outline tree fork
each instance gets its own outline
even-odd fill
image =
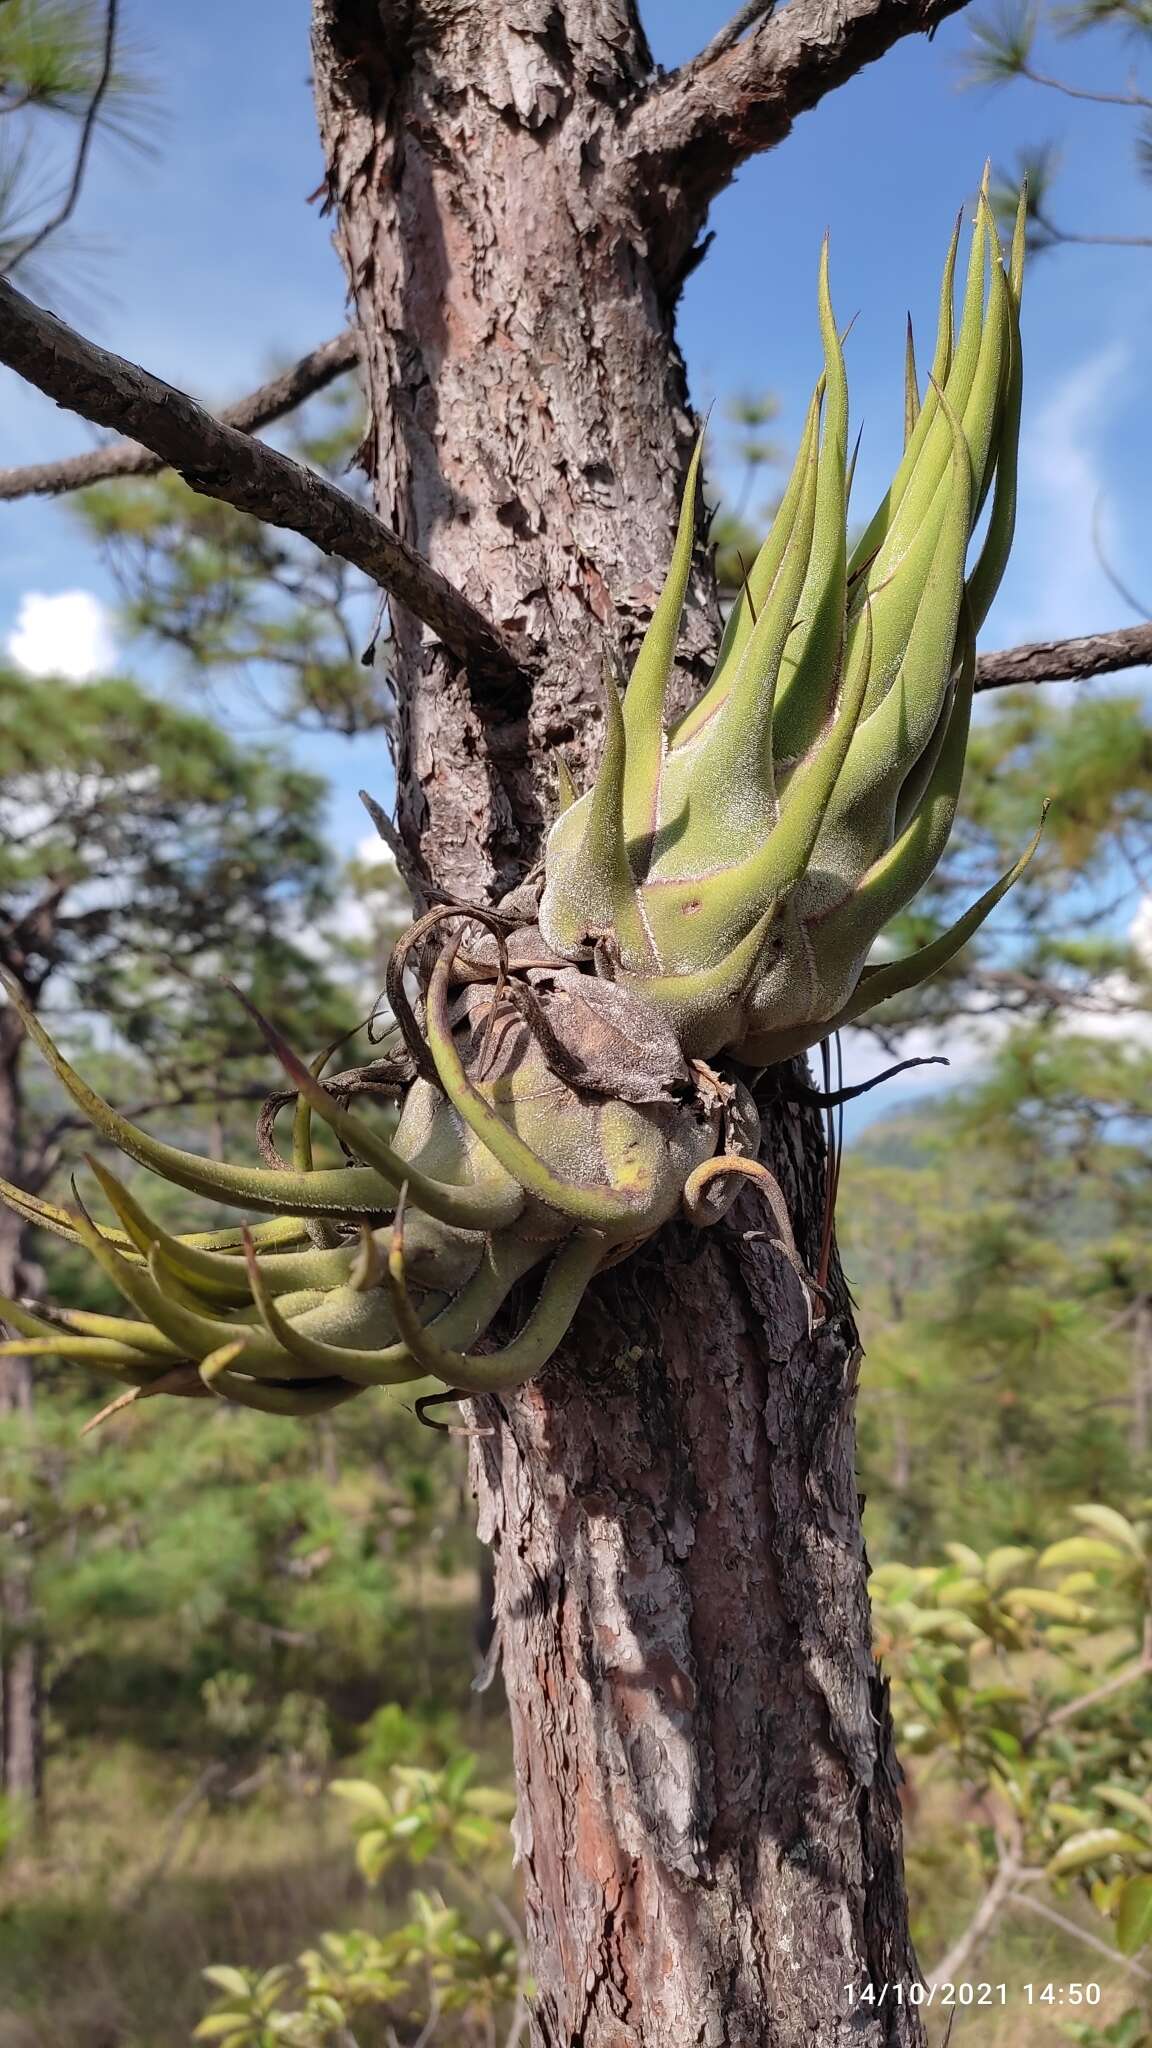
[[[498,1430],[473,1455],[482,1531],[494,1547],[497,1615],[514,1736],[538,2048],[805,2048],[920,2043],[917,2016],[905,2004],[850,2011],[846,1987],[912,1980],[887,1706],[872,1663],[854,1461],[855,1338],[838,1275],[835,1315],[813,1335],[797,1280],[757,1233],[766,1220],[748,1195],[708,1237],[668,1232],[595,1286],[565,1349],[544,1380],[489,1406]],[[551,803],[548,749],[560,745],[579,779],[599,747],[599,673],[606,645],[642,630],[666,566],[693,428],[668,287],[658,282],[621,173],[621,122],[651,87],[651,65],[634,10],[622,0],[480,0],[472,7],[315,0],[314,61],[331,205],[360,330],[371,414],[365,449],[381,517],[505,630],[548,650],[526,707],[481,709],[398,607],[399,823],[441,887],[476,900],[517,880],[535,856]],[[803,1253],[816,1258],[825,1182],[818,1122],[810,1108],[776,1104],[769,1112],[769,1161],[786,1191]],[[697,587],[682,646],[685,685],[716,638],[714,594]]]

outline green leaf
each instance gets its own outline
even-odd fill
[[[216,1965],[205,1967],[201,1973],[209,1982],[224,1992],[247,2001],[253,1996],[254,1985],[250,1974],[231,1966]]]
[[[1048,1817],[1063,1826],[1082,1831],[1092,1825],[1094,1817],[1090,1809],[1059,1801],[1050,1801],[1046,1809]]]
[[[1128,1880],[1121,1893],[1117,1914],[1117,1944],[1122,1954],[1132,1956],[1152,1940],[1152,1877],[1142,1876]]]
[[[994,1591],[998,1591],[1018,1572],[1033,1561],[1035,1553],[1031,1548],[1019,1546],[1004,1546],[990,1551],[985,1561],[984,1573],[987,1583]]]
[[[1098,1537],[1085,1536],[1062,1539],[1043,1551],[1037,1562],[1040,1569],[1076,1568],[1081,1566],[1089,1568],[1123,1562],[1124,1552],[1114,1544]]]
[[[355,1857],[357,1866],[368,1883],[375,1883],[392,1860],[394,1852],[389,1837],[379,1830],[374,1830],[360,1836],[356,1842]]]
[[[1112,1855],[1136,1856],[1148,1853],[1148,1845],[1130,1833],[1110,1827],[1085,1830],[1068,1838],[1050,1859],[1046,1867],[1050,1876],[1066,1875],[1086,1869]]]
[[[1095,1787],[1095,1796],[1117,1809],[1145,1822],[1152,1828],[1152,1802],[1123,1786],[1106,1784]]]
[[[390,1832],[393,1839],[405,1840],[416,1834],[425,1824],[425,1816],[419,1811],[414,1811],[403,1815],[391,1823]]]
[[[1012,1610],[1023,1608],[1025,1612],[1055,1621],[1073,1624],[1090,1622],[1094,1617],[1090,1609],[1057,1593],[1045,1589],[1030,1587],[1017,1587],[1010,1590],[1004,1597],[1004,1604]]]
[[[1121,1873],[1106,1879],[1095,1879],[1090,1886],[1090,1896],[1093,1905],[1101,1916],[1108,1919],[1114,1918],[1126,1880]]]
[[[383,1821],[390,1823],[393,1816],[393,1808],[391,1802],[379,1786],[367,1780],[333,1780],[328,1788],[331,1793]]]
[[[464,1792],[475,1772],[477,1760],[472,1752],[461,1752],[448,1766],[443,1775],[443,1793],[450,1801],[454,1801]]]
[[[511,1794],[492,1787],[477,1787],[469,1790],[464,1803],[469,1809],[495,1819],[510,1819],[515,1810],[515,1799]]]
[[[1135,1557],[1143,1559],[1143,1550],[1137,1533],[1131,1522],[1116,1510],[1106,1505],[1093,1503],[1077,1505],[1071,1511],[1075,1518],[1087,1526],[1094,1528]]]

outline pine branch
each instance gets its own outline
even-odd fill
[[[965,0],[795,0],[742,37],[741,30],[755,15],[746,7],[698,58],[647,93],[634,110],[622,140],[629,199],[651,231],[650,250],[662,283],[673,287],[683,274],[711,203],[749,156],[775,146],[787,136],[796,118],[908,34],[930,33]]]
[[[21,244],[9,259],[6,269],[10,275],[71,218],[80,197],[96,125],[102,105],[112,83],[118,24],[119,0],[106,0],[101,61],[90,99],[83,116],[71,179],[59,206],[53,214]]]
[[[1152,248],[1152,236],[1132,234],[1120,234],[1070,230],[1057,225],[1039,205],[1032,207],[1032,221],[1041,234],[1044,248],[1059,244],[1093,247]]]
[[[295,364],[218,414],[221,423],[252,433],[284,417],[359,362],[358,331],[351,327],[301,357]],[[0,502],[32,495],[56,496],[115,478],[149,476],[162,472],[166,466],[164,460],[136,441],[119,441],[111,445],[59,461],[0,470]]]
[[[981,655],[977,662],[976,690],[981,691],[1023,683],[1037,684],[1065,680],[1080,680],[1152,664],[1152,623],[1064,640],[1030,643]]]
[[[432,627],[449,648],[484,674],[518,680],[527,664],[500,631],[387,527],[337,488],[241,431],[272,423],[357,360],[355,333],[349,328],[215,418],[188,396],[124,360],[99,349],[0,280],[0,358],[60,403],[105,426],[134,427],[143,438],[55,463],[0,470],[0,500],[68,491],[111,477],[151,474],[171,465],[196,489],[303,534],[325,552],[350,561]],[[1064,640],[1031,643],[983,654],[977,664],[977,690],[1061,680],[1080,680],[1152,664],[1152,623]]]
[[[1033,68],[1029,61],[1018,66],[1018,75],[1040,86],[1076,100],[1095,104],[1147,109],[1152,108],[1152,99],[1133,90],[1124,93],[1094,90],[1078,86],[1067,80],[1043,73]]]
[[[209,414],[187,394],[157,378],[139,366],[102,349],[0,279],[0,360],[57,402],[94,422],[138,439],[201,494],[222,500],[272,525],[298,532],[327,554],[350,561],[428,627],[474,676],[522,688],[526,662],[509,639],[439,572],[372,513],[323,478],[251,436]]]

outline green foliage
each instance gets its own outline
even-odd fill
[[[150,84],[128,56],[103,0],[5,0],[0,9],[0,274],[18,274],[22,285],[39,293],[60,292],[61,257],[70,257],[64,290],[75,287],[78,254],[84,247],[68,225],[82,198],[84,179],[94,136],[105,135],[140,146],[148,131]],[[61,177],[60,143],[67,147],[66,167]],[[65,124],[72,132],[61,138],[53,132]]]
[[[1110,1038],[1090,1039],[1053,1024],[1013,1033],[976,1083],[943,1104],[876,1127],[846,1158],[841,1208],[847,1270],[862,1291],[871,1393],[861,1426],[871,1474],[871,1514],[886,1553],[917,1556],[953,1535],[980,1546],[991,1537],[1034,1544],[1053,1516],[1089,1487],[1103,1497],[1118,1497],[1152,1480],[1146,1422],[1149,1367],[1146,1303],[1152,1290],[1147,1167],[1152,1071],[1149,1053]]]
[[[1067,2022],[1064,2029],[1069,2039],[1078,2044],[1080,2048],[1152,2048],[1152,2025],[1146,2012],[1136,2007],[1130,2007],[1114,2021],[1101,2028],[1088,2023]]]
[[[891,1682],[898,1741],[916,1787],[931,1785],[938,1815],[947,1796],[951,1831],[988,1883],[1007,1880],[1001,1910],[1033,1891],[1045,1896],[1062,1916],[1079,1903],[1103,1926],[1121,1958],[1142,1952],[1152,1935],[1152,1719],[1145,1638],[1152,1606],[1152,1500],[1131,1518],[1105,1503],[1082,1503],[1044,1548],[1004,1544],[984,1553],[954,1541],[944,1565],[884,1564],[872,1581],[875,1645]],[[475,1784],[475,1758],[457,1750],[438,1763],[394,1762],[377,1779],[336,1779],[330,1788],[353,1815],[358,1867],[370,1886],[431,1864],[443,1889],[412,1892],[408,1918],[382,1932],[325,1933],[291,1964],[263,1971],[216,1967],[205,1973],[219,1995],[196,2037],[251,2048],[278,2041],[319,2048],[381,2019],[426,2030],[423,2039],[484,2043],[496,2013],[518,2010],[525,1991],[521,1948],[514,1924],[484,1929],[491,1859],[501,1852],[511,1800]],[[1070,2035],[1093,2048],[1142,2040],[1136,2011]],[[924,1855],[913,1823],[912,1875],[918,1889],[939,1852],[940,1819]],[[388,1715],[389,1745],[409,1755],[420,1739],[416,1723]]]
[[[985,1553],[951,1542],[946,1565],[884,1564],[872,1577],[875,1646],[891,1675],[898,1739],[915,1781],[931,1776],[937,1790],[949,1783],[977,1822],[968,1828],[988,1880],[1007,1879],[1006,1902],[1043,1883],[1058,1901],[1078,1895],[1109,1923],[1120,1953],[1133,1956],[1152,1937],[1152,1690],[1148,1644],[1152,1599],[1152,1507],[1149,1500],[1133,1520],[1102,1503],[1079,1504],[1072,1512],[1072,1532],[1041,1549],[1009,1544]]]
[[[356,1812],[357,1865],[369,1882],[374,1882],[403,1858],[418,1863],[440,1855],[463,1861],[494,1846],[499,1836],[492,1822],[498,1818],[510,1821],[514,1804],[505,1794],[471,1784],[477,1760],[465,1751],[441,1769],[399,1764],[393,1765],[385,1788],[363,1779],[336,1779],[330,1789]]]
[[[1000,87],[1022,81],[1045,92],[1056,103],[1069,97],[1115,110],[1116,117],[1134,127],[1133,162],[1141,178],[1152,170],[1152,95],[1132,57],[1146,65],[1152,53],[1152,4],[1147,0],[1004,0],[1002,5],[970,19],[970,46],[963,63],[964,83],[980,87]],[[1027,186],[1028,246],[1037,252],[1069,243],[1149,247],[1152,236],[1111,232],[1107,220],[1095,229],[1068,228],[1053,218],[1052,204],[1061,166],[1061,153],[1049,142],[1019,151],[1010,173],[997,176],[991,195],[998,218],[1009,225],[1022,183]],[[1075,40],[1093,31],[1110,32],[1110,51],[1117,63],[1114,84],[1088,85],[1075,57],[1060,49],[1060,41]]]
[[[1035,41],[1038,22],[1038,9],[1033,5],[1007,4],[992,14],[974,17],[970,26],[973,47],[967,61],[967,80],[974,85],[997,84],[1021,76],[1027,67]]]
[[[460,1751],[439,1768],[393,1765],[382,1782],[335,1780],[331,1788],[356,1814],[356,1861],[370,1885],[400,1866],[445,1865],[446,1880],[470,1898],[469,1914],[425,1888],[411,1892],[408,1919],[381,1935],[362,1931],[326,1933],[294,1963],[261,1972],[215,1965],[203,1973],[220,1995],[193,2038],[221,2043],[223,2048],[327,2048],[342,2048],[353,2026],[382,2015],[424,2023],[423,2039],[443,2038],[439,2020],[457,2021],[450,2038],[461,2043],[491,2041],[495,2015],[521,2007],[525,1986],[522,1948],[515,1922],[484,1928],[486,1888],[478,1881],[488,1859],[503,1846],[513,1802],[502,1792],[472,1784],[477,1759]]]
[[[85,114],[102,68],[104,35],[103,8],[90,0],[6,0],[0,14],[0,114],[19,104],[75,117]],[[134,75],[121,69],[114,80],[120,91],[139,92],[142,88]]]
[[[408,1698],[431,1694],[440,1651],[431,1634],[435,1609],[415,1637],[398,1598],[418,1556],[424,1601],[443,1600],[474,1555],[468,1524],[446,1493],[445,1444],[406,1413],[388,1412],[352,1427],[337,1415],[315,1437],[284,1418],[232,1412],[209,1428],[182,1402],[159,1430],[144,1409],[104,1425],[114,1443],[95,1435],[78,1444],[76,1427],[95,1397],[66,1376],[42,1379],[35,1415],[5,1419],[0,1436],[4,1499],[0,1529],[36,1528],[36,1627],[63,1740],[84,1727],[86,1700],[99,1699],[115,1724],[137,1699],[148,1702],[149,1741],[225,1761],[280,1756],[312,1772],[321,1767],[351,1701],[377,1698],[375,1670],[384,1642],[405,1662]],[[383,1728],[370,1733],[371,1761],[383,1754]],[[408,1756],[427,1746],[407,1730]],[[449,1607],[444,1626],[460,1628],[458,1612]]]
[[[619,984],[673,1026],[685,1051],[707,1059],[725,1053],[758,1068],[782,1063],[947,966],[1024,869],[1036,842],[941,936],[902,960],[868,961],[878,936],[925,885],[946,849],[960,795],[975,683],[974,642],[1005,568],[1013,530],[1021,384],[1019,319],[1023,250],[1019,235],[1006,264],[983,191],[976,211],[959,321],[953,306],[959,228],[945,260],[933,373],[922,407],[913,377],[907,389],[905,454],[888,491],[850,555],[847,542],[848,393],[842,345],[829,294],[827,248],[821,261],[819,307],[825,363],[778,516],[730,613],[712,678],[701,700],[666,734],[663,713],[691,571],[699,450],[689,473],[669,573],[622,700],[607,680],[605,748],[593,788],[563,808],[547,840],[539,925],[549,945],[567,954],[593,940]],[[989,494],[990,521],[970,571],[968,550]]]
[[[123,1039],[155,1061],[172,1052],[188,1029],[193,983],[197,1018],[204,1019],[209,967],[244,971],[288,1002],[317,975],[295,936],[321,915],[330,894],[329,861],[319,830],[324,784],[269,751],[240,747],[206,719],[166,704],[123,679],[71,685],[0,671],[0,815],[5,827],[0,855],[1,933],[20,934],[20,973],[35,987],[61,966],[68,970],[74,1008],[97,1008]],[[253,1044],[253,1032],[232,1000],[225,1026],[221,997],[210,1029]]]

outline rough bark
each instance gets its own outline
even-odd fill
[[[989,652],[978,657],[976,687],[979,691],[1021,683],[1043,683],[1062,680],[1082,680],[1152,663],[1152,624],[1145,624],[1065,640],[1029,643],[1008,649]]]
[[[481,1528],[495,1550],[496,1603],[520,1784],[518,1827],[534,1978],[536,2048],[804,2048],[920,2041],[908,2007],[849,2010],[848,1986],[909,1982],[913,1972],[901,1875],[899,1817],[884,1691],[872,1665],[854,1462],[855,1336],[843,1312],[811,1338],[798,1284],[754,1233],[765,1219],[746,1201],[714,1233],[668,1232],[597,1285],[571,1341],[543,1381],[490,1409],[497,1432],[475,1446]],[[546,748],[562,744],[578,770],[599,747],[598,671],[606,639],[631,640],[646,618],[665,566],[692,427],[668,289],[659,282],[618,174],[621,122],[649,84],[648,54],[627,0],[479,0],[472,6],[316,0],[315,64],[336,231],[362,330],[372,413],[365,450],[382,517],[505,628],[525,633],[546,655],[529,691],[478,700],[467,679],[400,616],[400,825],[444,886],[475,898],[517,879],[534,853],[549,802]],[[807,1253],[814,1258],[824,1182],[819,1134],[810,1110],[775,1108],[768,1142]],[[683,643],[686,688],[713,636],[716,616],[702,575]]]
[[[745,36],[729,41],[724,35],[647,98],[627,127],[626,150],[636,202],[651,237],[653,267],[660,278],[673,282],[682,272],[711,203],[749,156],[783,142],[798,117],[910,34],[931,34],[947,16],[960,10],[966,0],[792,0]]]
[[[399,768],[401,830],[414,844],[424,837],[444,886],[463,892],[516,880],[548,806],[550,748],[563,748],[577,774],[599,743],[601,661],[614,639],[628,641],[648,614],[663,574],[679,485],[694,429],[668,303],[655,291],[638,224],[618,191],[620,119],[651,76],[647,51],[628,0],[517,0],[512,6],[317,0],[317,80],[338,238],[361,327],[371,415],[364,451],[382,517],[503,628],[548,651],[547,673],[532,688],[482,698],[448,658],[423,656],[416,622],[396,608],[404,683]],[[701,617],[694,651],[710,637]]]
[[[535,2040],[545,2045],[741,2048],[915,2040],[907,2014],[878,2019],[852,2007],[850,1990],[911,1981],[899,1848],[899,1810],[883,1688],[872,1665],[854,1464],[855,1333],[842,1315],[810,1338],[801,1294],[788,1269],[741,1233],[764,1221],[746,1201],[712,1240],[672,1233],[605,1282],[567,1361],[501,1411],[499,1433],[480,1442],[481,1534],[495,1545],[498,1611],[520,1786],[517,1838],[538,1996]],[[772,1132],[770,1153],[814,1257],[821,1176],[801,1112],[787,1112]]]

